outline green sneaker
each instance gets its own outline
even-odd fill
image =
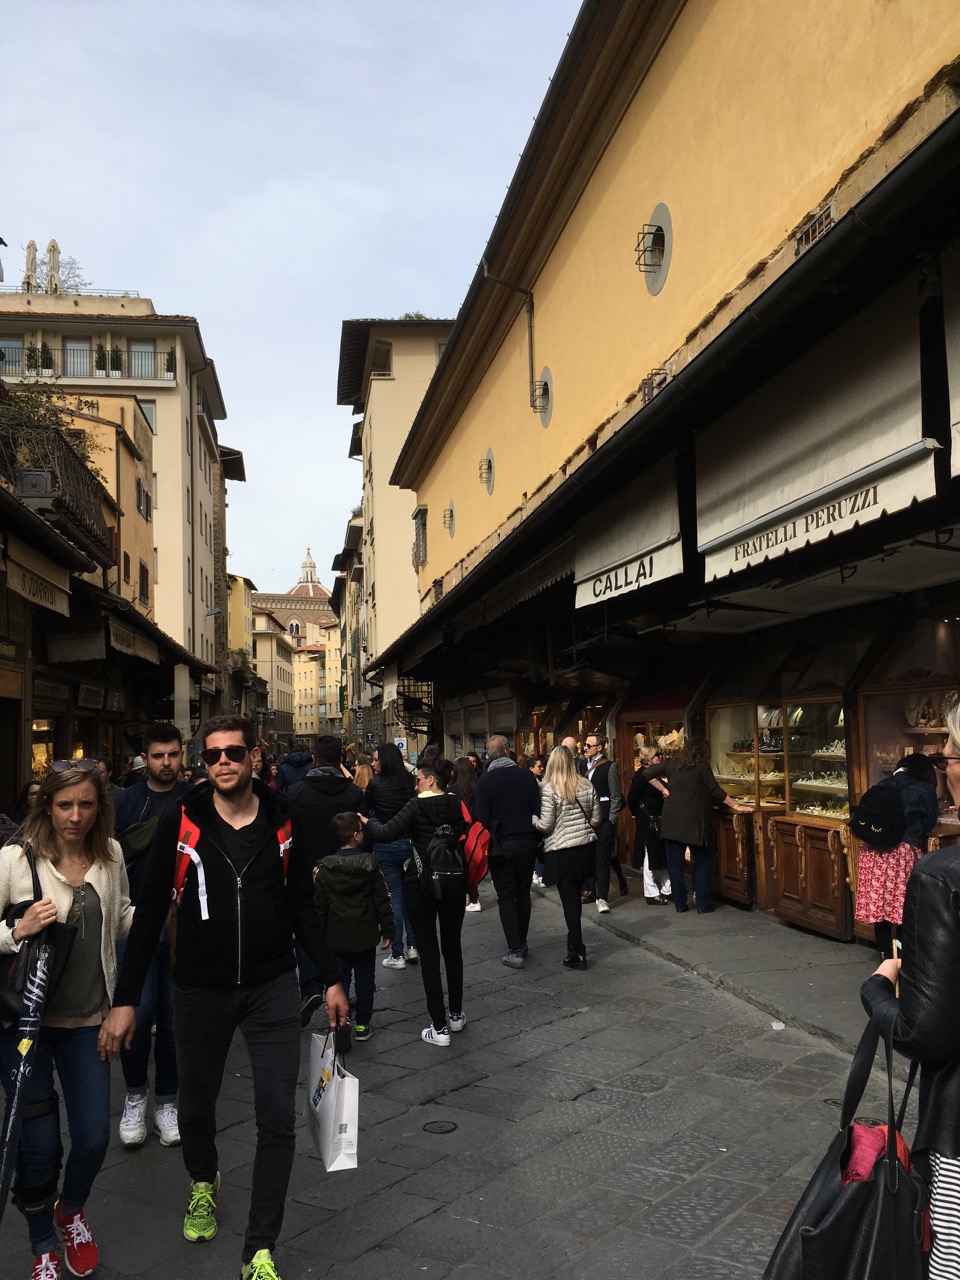
[[[190,1199],[183,1226],[183,1235],[189,1242],[204,1242],[214,1238],[218,1229],[215,1213],[216,1209],[216,1198],[220,1185],[220,1176],[218,1171],[214,1183],[196,1182],[191,1183]]]
[[[281,1280],[276,1268],[269,1250],[261,1249],[256,1253],[250,1262],[242,1266],[240,1280]]]

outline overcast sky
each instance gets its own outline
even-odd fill
[[[360,500],[360,465],[346,458],[353,412],[335,404],[341,320],[420,311],[431,317],[456,317],[577,13],[581,0],[170,0],[160,6],[117,0],[5,0],[3,7],[3,172],[0,224],[7,284],[19,282],[26,242],[57,239],[63,256],[75,256],[96,288],[137,290],[163,313],[194,314],[218,371],[229,417],[219,428],[222,442],[244,450],[248,483],[228,485],[229,570],[252,577],[262,591],[284,591],[294,584],[308,543],[328,588],[349,512]]]

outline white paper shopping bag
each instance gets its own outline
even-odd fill
[[[317,1149],[325,1168],[329,1172],[357,1168],[359,1096],[359,1081],[343,1067],[342,1060],[336,1055],[333,1034],[314,1034],[311,1039],[309,1070],[305,1106],[305,1116]]]

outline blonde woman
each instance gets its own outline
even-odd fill
[[[545,885],[557,885],[567,928],[567,953],[562,964],[569,969],[586,969],[586,952],[582,937],[581,919],[582,911],[581,889],[584,881],[595,876],[596,830],[602,822],[602,813],[596,790],[590,782],[577,773],[573,756],[566,746],[558,746],[550,753],[541,790],[541,814],[532,818],[533,826],[545,836]]]
[[[104,1159],[110,1136],[110,1067],[98,1054],[97,1038],[104,1015],[109,1010],[116,979],[116,942],[128,932],[133,913],[121,848],[112,837],[113,813],[95,760],[57,761],[42,782],[35,807],[25,821],[20,843],[0,848],[0,953],[10,953],[56,919],[77,925],[76,937],[63,975],[48,999],[27,1087],[14,1190],[15,1203],[25,1213],[34,1260],[32,1280],[58,1280],[61,1273],[58,1236],[63,1239],[68,1270],[83,1277],[95,1269],[100,1255],[84,1215],[85,1204]],[[8,1088],[16,1058],[17,1026],[0,1026],[0,1071]],[[60,1184],[60,1129],[54,1071],[64,1100],[70,1136],[70,1149]],[[43,898],[33,903],[32,877],[24,846],[32,848]]]

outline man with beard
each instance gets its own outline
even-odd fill
[[[236,715],[210,719],[199,734],[210,785],[192,789],[181,807],[160,822],[110,1012],[100,1032],[101,1057],[115,1059],[121,1044],[130,1042],[140,988],[169,907],[172,887],[177,894],[175,1031],[180,1077],[180,1128],[184,1161],[191,1179],[190,1199],[182,1230],[189,1241],[211,1240],[217,1232],[216,1201],[220,1183],[216,1137],[216,1104],[232,1034],[239,1028],[247,1046],[253,1077],[257,1140],[240,1280],[280,1280],[272,1256],[281,1227],[295,1147],[296,1091],[300,1059],[300,1023],[294,937],[300,941],[325,980],[327,1020],[332,1027],[349,1016],[338,963],[326,947],[316,905],[310,861],[297,821],[282,798],[253,779],[253,762],[259,750],[254,724]]]
[[[137,1010],[135,1033],[130,1047],[122,1050],[121,1061],[126,1087],[126,1098],[119,1125],[119,1138],[126,1149],[140,1147],[147,1139],[148,1076],[151,1047],[154,1059],[154,1130],[164,1147],[180,1144],[177,1107],[178,1079],[173,1030],[173,979],[169,962],[169,937],[165,928],[144,979],[142,998]],[[173,724],[153,723],[144,731],[142,746],[145,768],[137,773],[140,780],[114,796],[116,835],[124,851],[133,904],[138,902],[148,861],[147,856],[161,818],[178,807],[190,788],[180,777],[183,752],[181,731]],[[118,958],[122,961],[126,940],[118,944]]]

